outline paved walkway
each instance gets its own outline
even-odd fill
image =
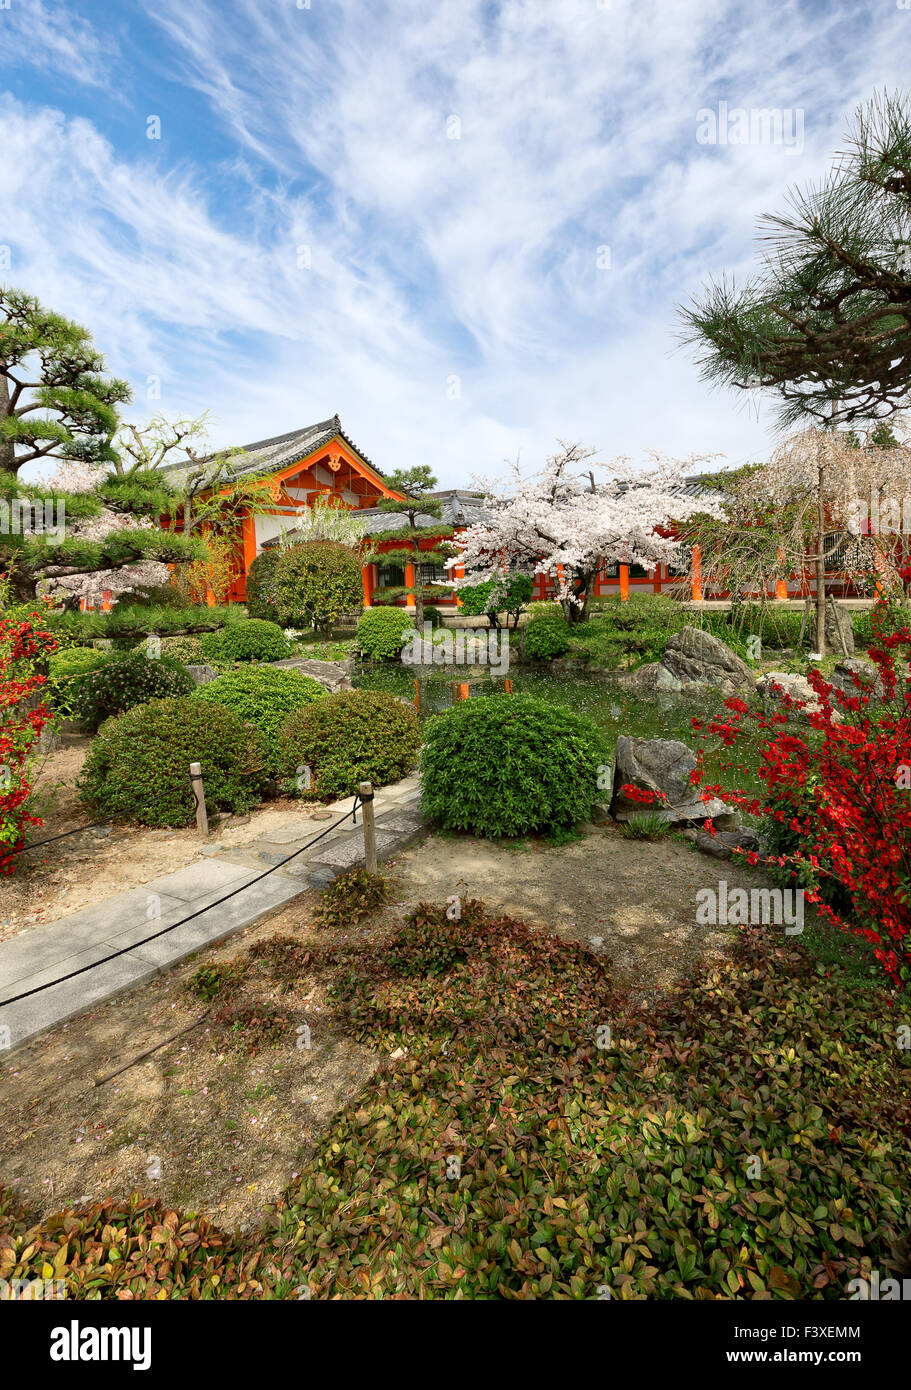
[[[251,924],[313,887],[324,888],[337,874],[364,862],[361,813],[354,827],[351,818],[353,797],[329,807],[333,821],[348,816],[312,848],[296,853],[331,823],[301,815],[241,848],[220,845],[217,836],[201,847],[203,858],[144,885],[0,943],[0,1001],[37,988],[72,972],[83,971],[73,978],[0,1008],[0,1048],[19,1046],[35,1036],[161,972],[196,951]],[[420,836],[424,827],[418,804],[418,777],[412,777],[376,792],[374,801],[378,860],[387,858]],[[146,938],[197,913],[192,920],[142,945]],[[95,968],[94,963],[116,952],[123,953]]]

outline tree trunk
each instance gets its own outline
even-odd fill
[[[0,436],[0,471],[11,473],[16,473],[15,447],[12,440],[8,440]],[[9,382],[4,370],[5,363],[0,362],[0,422],[6,419],[9,414]]]
[[[414,595],[415,607],[414,624],[417,632],[423,635],[424,605],[420,572],[420,546],[418,541],[415,546],[414,581]]]
[[[825,587],[825,547],[824,538],[825,516],[824,489],[824,464],[820,464],[818,470],[817,495],[817,533],[816,582],[816,650],[822,656],[826,654],[825,635],[826,596]]]

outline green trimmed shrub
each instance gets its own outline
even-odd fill
[[[525,654],[529,659],[548,660],[564,655],[570,648],[572,634],[570,626],[561,613],[552,615],[543,615],[532,618],[525,629]]]
[[[286,626],[299,629],[312,628],[326,633],[343,614],[360,611],[362,606],[362,582],[360,557],[351,547],[334,541],[317,540],[294,546],[281,553],[274,575],[275,602],[280,621]]]
[[[438,824],[488,837],[516,836],[539,831],[546,832],[587,819],[597,795],[598,768],[608,761],[605,746],[596,725],[587,718],[528,696],[502,694],[466,701],[428,720],[425,729],[421,761],[423,810]]]
[[[293,669],[253,666],[224,674],[194,690],[193,698],[217,703],[233,710],[242,720],[254,723],[260,735],[266,767],[270,770],[277,770],[279,765],[278,731],[290,713],[325,697],[326,691],[317,681]]]
[[[432,628],[436,629],[444,625],[444,618],[440,609],[433,605],[425,605],[423,609],[424,621],[430,623]]]
[[[378,606],[364,611],[358,622],[357,639],[359,650],[364,656],[376,660],[398,659],[401,653],[403,640],[414,627],[413,619],[403,608]]]
[[[109,653],[94,648],[73,646],[61,649],[50,656],[48,666],[48,688],[55,711],[65,717],[73,714],[73,699],[83,677],[105,665],[110,658]]]
[[[352,794],[362,780],[370,780],[376,788],[395,781],[411,771],[420,742],[419,721],[415,710],[392,695],[369,691],[336,692],[289,716],[279,734],[284,772],[290,780],[289,789],[307,797],[328,801]],[[300,774],[307,767],[311,769],[310,786],[304,786]]]
[[[95,731],[105,720],[150,700],[187,695],[194,688],[192,678],[183,665],[170,658],[150,659],[143,650],[137,649],[122,656],[117,655],[105,661],[103,665],[80,678],[71,697],[71,707],[74,718]]]
[[[201,646],[205,659],[225,663],[250,661],[267,662],[284,659],[291,654],[291,647],[282,629],[278,624],[263,619],[247,619],[228,625],[219,632],[204,635],[201,639]]]
[[[261,552],[253,561],[247,573],[245,604],[249,618],[278,622],[279,618],[276,604],[275,585],[276,572],[281,556],[281,551],[276,547]]]
[[[160,646],[162,655],[186,665],[199,665],[205,663],[201,640],[197,637],[189,635],[166,637],[160,639]]]
[[[156,700],[134,708],[105,724],[93,744],[79,777],[79,795],[99,816],[136,821],[144,825],[176,828],[190,824],[195,816],[195,801],[189,779],[190,762],[201,762],[207,810],[243,813],[257,805],[265,771],[259,739],[254,729],[247,728],[235,712],[217,703],[179,697]]]

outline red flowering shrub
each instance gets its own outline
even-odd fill
[[[705,726],[729,748],[758,732],[761,739],[760,775],[766,795],[756,798],[726,786],[703,786],[704,792],[720,795],[772,827],[771,841],[795,846],[789,854],[769,854],[763,862],[787,872],[794,882],[810,885],[805,895],[831,923],[868,941],[889,978],[901,988],[911,979],[911,681],[906,670],[896,671],[896,655],[906,662],[911,654],[911,630],[906,626],[885,635],[883,625],[884,606],[878,615],[879,645],[867,653],[879,670],[876,695],[852,677],[857,692],[844,695],[813,669],[808,676],[819,708],[810,713],[799,700],[783,696],[772,715],[737,698],[726,700],[728,715]],[[749,852],[746,860],[755,865],[761,856]],[[692,774],[694,784],[703,782],[700,769]]]
[[[34,699],[46,684],[47,678],[39,667],[57,647],[57,640],[40,625],[40,617],[36,612],[20,619],[0,619],[0,874],[10,874],[15,866],[11,854],[24,843],[26,826],[43,824],[41,820],[25,811],[25,803],[31,791],[30,773],[31,753],[51,715],[45,704]]]

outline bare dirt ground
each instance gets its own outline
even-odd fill
[[[309,923],[319,894],[311,892],[272,917],[169,971],[166,975],[85,1014],[13,1054],[0,1069],[0,1181],[21,1194],[29,1208],[41,1214],[138,1189],[171,1207],[206,1212],[224,1227],[247,1226],[300,1169],[334,1114],[359,1091],[381,1059],[345,1038],[329,1036],[325,1000],[314,986],[283,994],[254,972],[245,980],[241,997],[273,1001],[289,1014],[292,1026],[283,1038],[252,1056],[238,1050],[210,1015],[202,1025],[97,1088],[92,1082],[203,1015],[208,1006],[187,991],[186,982],[199,964],[233,959],[254,942],[290,933],[304,942],[318,939]],[[298,1026],[309,1026],[311,1048],[299,1046]]]
[[[102,901],[201,858],[200,841],[195,829],[150,829],[116,825],[73,835],[21,856],[22,862],[13,876],[0,879],[0,941],[46,921],[50,921]],[[34,839],[42,841],[91,822],[91,815],[77,800],[75,783],[90,746],[90,738],[70,735],[59,750],[46,756],[35,784],[43,826],[35,830]],[[290,799],[279,799],[256,811],[236,825],[229,821],[219,828],[219,841],[232,847],[248,844],[272,829],[297,817],[309,820],[315,807]]]
[[[498,844],[468,835],[435,836],[405,852],[399,859],[393,880],[394,898],[410,907],[422,899],[439,903],[453,897],[483,899],[489,907],[565,937],[579,940],[612,959],[617,983],[644,994],[666,986],[691,971],[700,959],[724,952],[731,928],[696,924],[696,892],[703,887],[718,890],[719,880],[725,879],[730,889],[768,886],[768,879],[744,864],[716,860],[692,849],[686,842],[672,837],[650,842],[628,840],[617,825],[591,829],[584,839],[558,848],[536,843]]]

